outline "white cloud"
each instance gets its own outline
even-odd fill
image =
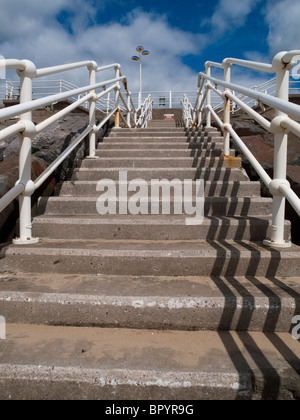
[[[150,90],[181,89],[185,86],[195,87],[197,82],[197,74],[182,63],[182,57],[187,54],[199,54],[205,38],[170,27],[165,17],[136,10],[127,15],[121,23],[114,23],[101,25],[97,24],[87,27],[87,24],[93,15],[93,8],[86,6],[87,2],[80,0],[54,0],[51,5],[39,0],[26,0],[29,9],[19,11],[14,15],[14,7],[18,0],[9,0],[9,7],[5,8],[5,13],[1,14],[0,21],[3,25],[1,31],[6,33],[6,37],[2,36],[0,43],[0,53],[7,58],[27,58],[36,63],[39,68],[69,62],[91,59],[96,61],[101,65],[118,62],[123,66],[123,73],[128,76],[130,90],[138,90],[139,82],[139,69],[137,63],[131,62],[131,56],[134,55],[136,46],[141,44],[151,51],[151,56],[144,58],[143,72],[144,90]],[[56,14],[66,9],[70,12],[71,8],[82,13],[69,13],[69,19],[68,24],[73,28],[73,33],[68,32],[56,19]],[[78,72],[77,76],[71,80],[75,83],[85,83],[87,76],[82,76],[83,72]],[[16,30],[9,30],[6,22],[11,17]],[[33,8],[39,4],[37,11],[33,14]],[[64,74],[58,77],[64,78]],[[23,20],[26,24],[22,25]]]
[[[203,23],[209,24],[211,27],[212,36],[217,38],[223,35],[226,31],[231,32],[240,27],[244,25],[247,17],[255,8],[261,0],[220,0],[216,6],[215,11],[211,18]]]
[[[229,31],[233,31],[244,25],[249,15],[262,0],[219,0],[212,16],[203,23],[202,28],[206,29],[201,35],[181,30],[170,26],[166,16],[144,12],[140,9],[130,12],[119,22],[102,24],[100,11],[104,11],[107,4],[123,2],[125,0],[99,0],[95,1],[79,0],[53,0],[49,1],[33,0],[0,0],[0,54],[8,58],[30,59],[40,68],[64,63],[90,59],[97,61],[99,65],[119,62],[122,66],[122,72],[128,76],[130,90],[137,91],[139,84],[139,71],[138,64],[131,61],[130,57],[135,53],[136,46],[141,44],[151,51],[151,56],[145,57],[143,68],[143,84],[145,90],[169,90],[195,89],[197,81],[197,73],[183,63],[183,57],[194,54],[200,56],[203,50],[216,42]],[[299,25],[300,17],[300,0],[266,0],[265,5],[265,15],[261,17],[269,27],[268,41],[271,53],[284,49],[300,49]],[[79,71],[71,81],[77,84],[87,82],[87,72]],[[71,32],[57,20],[57,16],[65,10],[66,23]],[[265,61],[265,56],[250,50],[248,57]],[[58,78],[71,78],[68,74],[54,76]],[[94,20],[98,10],[98,23]],[[199,62],[199,71],[203,70]]]
[[[109,25],[93,27],[84,32],[78,40],[77,44],[82,52],[87,44],[92,57],[98,57],[99,63],[105,64],[114,62],[118,56],[118,61],[124,65],[125,74],[136,75],[129,78],[131,89],[138,90],[138,77],[139,67],[137,63],[131,61],[131,56],[135,54],[137,45],[143,45],[151,51],[151,55],[143,59],[143,76],[145,89],[167,89],[182,86],[185,84],[196,85],[196,73],[186,66],[182,64],[181,57],[188,54],[199,53],[199,48],[198,37],[189,33],[184,32],[169,26],[165,18],[135,10],[129,17],[125,24],[116,23]],[[91,42],[91,40],[97,40],[97,42]]]
[[[300,4],[299,0],[269,0],[266,9],[266,23],[268,24],[269,28],[268,42],[271,56],[278,52],[287,50],[300,49],[300,33],[299,29],[300,15]]]
[[[71,0],[53,0],[49,1],[31,0],[0,0],[0,6],[1,10],[0,19],[0,38],[1,42],[6,41],[10,41],[25,36],[30,36],[35,33],[36,28],[37,29],[41,30],[44,24],[47,20],[53,24],[54,17],[58,12],[71,3]]]

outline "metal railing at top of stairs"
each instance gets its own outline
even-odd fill
[[[141,109],[135,109],[130,93],[128,89],[126,77],[121,74],[121,66],[116,64],[100,67],[93,61],[85,61],[47,68],[39,69],[30,61],[10,59],[0,61],[0,67],[6,70],[16,70],[20,80],[20,104],[6,108],[0,110],[0,123],[14,117],[18,119],[16,123],[5,128],[0,131],[0,142],[18,133],[20,137],[19,174],[19,179],[14,188],[0,199],[0,213],[14,200],[19,197],[20,220],[19,224],[20,228],[19,238],[13,241],[17,244],[30,244],[39,242],[32,234],[31,196],[50,176],[55,170],[89,134],[89,158],[96,158],[96,138],[98,133],[108,120],[115,115],[115,127],[120,128],[120,117],[124,120],[125,127],[146,127],[147,119],[151,119],[152,105],[151,96],[146,99]],[[89,102],[89,125],[49,167],[33,182],[31,178],[31,145],[33,137],[55,122],[67,115],[87,101]],[[80,68],[87,68],[89,73],[89,85],[35,100],[32,97],[32,86],[35,79]],[[36,125],[32,122],[32,111],[80,95],[84,95],[68,106],[42,122]],[[115,92],[115,101],[113,109],[97,126],[96,122],[96,103],[100,98],[113,91]],[[96,74],[109,69],[114,69],[114,77],[100,82],[96,82]],[[122,101],[127,116],[124,116],[119,108]],[[121,92],[121,82],[123,83],[126,96]],[[97,93],[100,89],[103,92]]]
[[[32,99],[39,99],[56,94],[75,90],[79,88],[79,87],[65,80],[55,80],[33,79],[32,95]],[[0,100],[13,101],[19,101],[20,97],[20,81],[5,81],[4,85],[0,85]],[[96,110],[109,114],[114,107],[115,103],[114,90],[101,97],[96,103]],[[82,98],[85,94],[79,94],[79,95],[67,98],[70,102],[74,102]],[[135,101],[135,93],[131,93],[132,103],[132,109],[138,108],[137,101]],[[89,109],[89,100],[80,105],[84,108]],[[126,113],[126,108],[121,102],[120,107],[122,111]],[[150,93],[145,96],[145,100],[149,99]]]
[[[274,77],[258,85],[252,86],[250,88],[258,92],[266,93],[273,96],[276,96],[276,77]],[[300,95],[300,75],[296,74],[290,74],[290,80],[289,95]],[[224,109],[224,101],[220,101],[220,96],[212,91],[211,94],[211,104],[213,108],[217,113],[221,113]],[[259,103],[254,99],[244,95],[239,94],[234,92],[238,98],[248,105],[252,107],[259,106]],[[233,101],[231,101],[230,107],[232,115],[241,110],[241,107]],[[189,97],[189,100],[193,103],[195,99]]]
[[[300,137],[300,106],[289,102],[289,83],[290,71],[297,61],[300,61],[300,50],[296,51],[277,53],[271,64],[262,63],[231,58],[227,58],[222,63],[206,62],[206,72],[199,74],[198,86],[199,90],[195,106],[192,105],[185,95],[183,101],[183,111],[186,127],[200,127],[204,125],[207,129],[211,128],[212,116],[224,134],[224,156],[230,156],[230,141],[232,140],[249,161],[273,196],[272,223],[272,236],[264,241],[265,245],[278,248],[291,247],[291,242],[285,240],[284,232],[285,222],[285,205],[287,199],[300,217],[300,200],[291,187],[287,179],[288,132],[292,132]],[[232,101],[236,104],[266,130],[274,135],[274,176],[271,178],[232,127],[230,107]],[[235,84],[231,83],[231,65],[236,65],[267,73],[276,74],[276,96],[261,92]],[[256,101],[260,104],[269,106],[275,110],[275,116],[271,122],[261,115],[239,98],[233,92],[238,93]],[[223,122],[211,104],[211,92],[215,93],[222,98],[224,111]],[[223,80],[212,77],[211,70],[214,66],[225,71]]]

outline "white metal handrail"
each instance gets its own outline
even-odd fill
[[[288,133],[291,131],[300,137],[300,106],[289,102],[290,71],[296,62],[300,60],[300,51],[282,52],[274,57],[272,64],[255,62],[230,58],[225,59],[222,63],[206,62],[206,73],[200,73],[198,83],[199,90],[195,106],[191,107],[190,103],[185,96],[183,102],[186,126],[200,127],[203,123],[207,129],[211,128],[212,116],[224,134],[224,145],[223,154],[227,157],[230,153],[230,141],[231,139],[247,158],[273,196],[272,218],[273,218],[271,238],[267,238],[264,242],[266,246],[279,247],[291,247],[291,242],[284,239],[285,204],[287,199],[300,217],[300,200],[292,189],[287,179],[287,167]],[[231,120],[230,105],[232,101],[237,104],[266,130],[274,135],[274,178],[271,178],[232,127]],[[275,97],[266,91],[259,91],[231,83],[231,65],[236,65],[269,73],[275,73]],[[275,110],[275,118],[270,122],[252,108],[247,101],[253,100],[260,104],[269,106]],[[211,92],[222,98],[224,115],[222,120],[211,104]],[[212,66],[224,70],[224,80],[212,77],[211,72]]]
[[[150,116],[151,105],[148,99],[147,109],[135,109],[127,84],[127,78],[121,74],[121,66],[117,63],[99,68],[95,61],[87,61],[41,69],[37,69],[33,63],[27,60],[4,60],[5,68],[11,70],[15,69],[20,78],[20,104],[0,110],[0,121],[5,121],[11,118],[19,118],[16,123],[0,131],[0,142],[13,135],[20,134],[19,179],[14,188],[0,199],[0,213],[16,198],[19,197],[20,220],[20,237],[13,242],[17,244],[30,244],[38,242],[38,238],[33,238],[32,233],[31,210],[31,196],[51,175],[55,170],[89,134],[89,158],[96,158],[96,138],[99,131],[109,119],[115,115],[115,127],[120,128],[120,117],[124,119],[125,126],[130,128],[134,127],[145,126]],[[57,158],[33,183],[31,179],[31,145],[33,137],[55,122],[87,102],[89,103],[89,125]],[[79,88],[69,83],[60,86],[60,92],[53,95],[48,95],[33,101],[33,81],[40,78],[67,71],[79,69],[80,68],[87,68],[89,72],[89,84]],[[32,111],[71,98],[75,101],[71,104],[39,124],[35,125],[32,120]],[[99,100],[114,91],[114,103],[110,105],[111,109],[107,110],[107,115],[97,126],[96,119],[96,105]],[[96,83],[96,74],[112,68],[115,73],[113,78]],[[123,115],[122,108],[127,115],[127,119]],[[124,108],[119,107],[122,100]],[[121,93],[121,82],[123,86],[123,93]],[[98,93],[99,89],[103,91]]]

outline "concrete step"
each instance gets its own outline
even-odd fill
[[[158,168],[154,169],[148,168],[121,168],[118,167],[114,168],[93,169],[85,168],[75,169],[73,172],[72,181],[99,181],[103,179],[110,179],[114,181],[118,181],[120,176],[120,171],[127,171],[128,181],[134,180],[138,178],[146,181],[166,179],[171,180],[177,179],[182,180],[189,180],[203,179],[206,181],[210,181],[214,182],[219,181],[225,182],[232,181],[249,181],[249,178],[244,170],[224,168],[177,168]]]
[[[176,128],[176,122],[175,120],[167,121],[159,121],[155,120],[153,121],[149,121],[147,122],[147,126],[151,128],[154,127],[158,127],[163,129],[172,128]]]
[[[216,197],[261,197],[261,187],[260,182],[240,181],[224,181],[226,182],[218,181],[215,182],[205,181],[205,196]],[[65,182],[57,187],[57,195],[64,196],[99,197],[99,192],[97,192],[97,181],[79,181],[73,182]],[[117,187],[118,189],[121,183],[117,182]],[[148,189],[152,184],[148,181]],[[154,185],[157,183],[153,182],[151,183]],[[161,186],[164,183],[160,183]]]
[[[189,332],[82,328],[22,325],[9,324],[7,327],[8,337],[1,345],[0,354],[0,399],[8,400],[112,400],[117,407],[116,400],[232,400],[271,399],[293,400],[299,397],[299,344],[287,333],[276,333],[242,332],[238,333],[220,332]],[[131,417],[139,415],[136,410]],[[138,404],[133,405],[137,411]],[[278,349],[277,343],[282,343]]]
[[[112,168],[116,167],[121,168],[171,168],[176,167],[185,168],[183,167],[192,168],[223,168],[221,167],[230,168],[242,168],[242,162],[241,158],[231,157],[210,157],[206,158],[192,157],[177,157],[175,160],[174,157],[134,157],[136,158],[122,157],[109,158],[105,157],[99,157],[96,159],[83,159],[81,167],[84,168]]]
[[[222,137],[220,132],[207,132],[209,133],[195,131],[173,130],[172,131],[166,130],[168,131],[161,130],[157,131],[147,130],[122,130],[117,131],[113,131],[109,134],[109,138],[119,137],[120,139],[124,137],[126,138],[129,137],[135,138],[155,137],[153,138],[160,137],[171,137],[194,138],[198,137],[203,138],[218,138]]]
[[[204,210],[205,216],[240,216],[244,217],[265,215],[266,216],[271,214],[273,199],[257,197],[250,198],[224,197],[206,197],[205,200]],[[39,210],[40,214],[53,215],[97,215],[97,197],[41,197],[39,201]],[[181,214],[187,214],[185,210],[190,208],[193,204],[195,210],[197,205],[196,199],[191,196],[187,205],[187,200],[183,201],[182,197],[178,198],[174,197],[170,199],[170,206],[166,206],[170,213],[166,214],[173,214],[181,210]],[[151,207],[153,203],[158,203],[160,214],[162,213],[162,206],[163,200],[151,199],[151,193],[150,196],[142,197],[143,203],[149,203],[142,208],[150,215],[152,211]],[[120,203],[128,209],[129,208],[130,200],[136,193],[128,194],[128,200],[124,199],[119,200],[118,192],[116,192],[116,213],[119,214],[119,207]],[[140,202],[136,206],[140,209]],[[99,193],[99,197],[104,193]],[[198,206],[201,204],[199,201]]]
[[[218,136],[212,137],[189,136],[179,135],[175,136],[168,133],[164,135],[160,135],[158,136],[154,134],[145,136],[128,136],[124,134],[123,136],[110,136],[103,139],[103,142],[111,142],[139,142],[148,143],[154,142],[158,143],[163,142],[172,142],[195,143],[199,142],[202,143],[222,143],[223,137]]]
[[[50,273],[37,275],[5,273],[1,276],[0,289],[1,315],[5,317],[7,323],[22,324],[26,318],[26,324],[114,328],[122,328],[164,330],[168,329],[186,331],[243,331],[290,332],[295,314],[300,314],[300,291],[300,278],[282,279],[251,278],[167,277],[152,276],[136,277],[125,276],[59,275],[54,276]]]
[[[189,134],[185,133],[182,131],[167,131],[165,132],[161,130],[160,130],[159,134],[158,132],[150,131],[150,130],[145,132],[137,130],[124,132],[123,130],[119,131],[115,131],[110,133],[108,138],[116,138],[116,137],[121,139],[124,138],[149,138],[166,137],[170,137],[177,138],[175,137],[184,138],[188,138]],[[197,135],[198,137],[198,133],[194,135],[196,136]]]
[[[131,134],[132,133],[142,133],[153,132],[157,133],[164,132],[178,132],[185,133],[189,132],[189,130],[184,128],[174,127],[150,127],[149,125],[149,127],[141,129],[129,128],[122,128],[122,132]],[[121,129],[114,128],[109,132],[112,133],[119,133]],[[196,130],[197,132],[202,133],[205,131],[203,130]]]
[[[270,217],[228,218],[206,217],[201,225],[197,226],[186,226],[186,217],[180,216],[122,216],[118,215],[114,216],[75,216],[69,217],[50,216],[43,216],[35,217],[33,221],[33,233],[35,237],[57,239],[72,239],[76,238],[86,240],[90,239],[125,240],[195,240],[199,239],[206,240],[213,240],[262,241],[270,236],[272,222]],[[286,239],[290,239],[290,223],[286,221]]]
[[[174,142],[175,141],[167,142],[147,142],[147,144],[141,142],[137,142],[133,140],[132,142],[119,142],[115,141],[111,142],[107,141],[102,143],[98,143],[97,150],[108,150],[115,149],[119,150],[123,149],[128,150],[128,148],[136,150],[138,149],[147,150],[152,150],[150,149],[159,150],[157,149],[167,151],[172,149],[189,150],[191,151],[196,149],[201,150],[207,151],[222,150],[223,146],[223,143],[200,143]]]
[[[290,248],[281,250],[266,247],[259,243],[250,242],[216,241],[150,241],[90,240],[74,241],[53,239],[55,240],[42,240],[39,244],[22,246],[12,245],[7,248],[2,249],[2,271],[24,272],[29,273],[76,274],[147,276],[194,276],[213,277],[217,276],[274,277],[278,276],[297,277],[299,273],[299,266],[300,248],[294,245]]]
[[[221,157],[223,154],[223,150],[219,149],[210,149],[212,148],[204,149],[186,149],[188,148],[162,149],[159,148],[155,149],[150,149],[146,148],[142,149],[132,149],[132,148],[117,150],[119,149],[107,149],[103,147],[96,151],[96,156],[104,158],[138,158],[150,157],[155,158],[185,158],[198,158]],[[235,157],[235,150],[231,150],[230,155]]]

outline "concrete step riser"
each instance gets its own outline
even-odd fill
[[[204,240],[224,240],[253,241],[258,242],[270,237],[271,221],[265,220],[266,221],[255,220],[246,222],[244,219],[239,222],[234,220],[231,222],[227,220],[206,220],[201,226],[186,226],[184,221],[180,224],[174,224],[170,222],[161,221],[156,224],[152,223],[156,220],[154,219],[150,222],[131,223],[127,220],[122,222],[115,219],[108,221],[103,219],[103,223],[97,223],[93,220],[85,219],[83,223],[80,219],[73,220],[65,219],[58,221],[54,219],[44,218],[35,218],[33,224],[33,233],[35,237],[72,240],[74,237],[85,240],[93,239],[114,240]],[[287,240],[290,236],[290,225],[287,223],[285,236]]]
[[[197,157],[193,158],[189,157],[175,158],[171,157],[167,158],[163,157],[163,158],[144,157],[134,158],[123,157],[115,158],[99,158],[97,159],[84,159],[81,166],[83,168],[112,168],[116,167],[123,168],[175,168],[185,168],[183,167],[192,168],[192,167],[199,168],[241,168],[242,164],[241,159],[237,158],[227,159],[215,157],[207,158],[199,158]]]
[[[220,157],[223,155],[223,151],[220,149],[206,149],[202,150],[192,149],[194,150],[186,149],[177,149],[167,150],[155,149],[151,150],[147,149],[137,149],[111,150],[107,150],[103,148],[96,151],[96,156],[103,158],[124,158],[128,159],[149,157],[158,158],[176,158],[199,158]],[[231,152],[231,156],[235,156],[235,152],[233,149]]]
[[[261,193],[261,188],[260,183],[252,182],[205,182],[205,196],[210,197],[260,197]],[[82,182],[84,183],[76,182],[65,182],[59,187],[57,191],[57,195],[64,196],[98,197],[99,197],[99,192],[96,192],[97,182]],[[148,187],[150,187],[150,182]]]
[[[182,131],[168,131],[160,130],[159,132],[155,131],[154,132],[150,130],[139,132],[141,131],[125,131],[122,130],[118,131],[113,131],[109,134],[109,138],[112,138],[119,137],[117,138],[130,137],[142,138],[147,137],[171,137],[169,136],[178,137],[182,137],[191,138],[200,137],[204,138],[205,137],[212,138],[221,137],[221,134],[218,132],[208,132],[210,133],[192,131],[188,132]]]
[[[192,143],[188,144],[187,142],[166,142],[162,143],[152,142],[147,142],[146,144],[142,142],[138,143],[133,141],[131,142],[109,142],[99,143],[96,150],[121,150],[123,149],[128,150],[129,148],[133,150],[140,149],[144,151],[149,150],[162,150],[167,151],[171,149],[178,149],[192,152],[196,149],[200,151],[203,150],[206,152],[216,150],[222,150],[224,144],[220,143]]]
[[[250,216],[263,216],[271,214],[272,206],[272,200],[259,198],[254,199],[220,198],[205,198],[205,216],[241,216],[245,217]],[[97,215],[97,200],[92,198],[67,199],[61,198],[41,198],[39,207],[40,211],[40,214],[53,215]],[[183,200],[171,200],[170,207],[170,214],[173,215],[179,203],[182,213],[179,214],[185,214],[184,205],[180,205]],[[151,202],[149,198],[145,196],[145,202],[148,202],[148,214],[151,215]],[[119,201],[117,198],[117,214],[119,214]],[[160,200],[160,214],[162,214],[162,203]],[[192,201],[193,206],[196,206],[196,202],[193,198]],[[130,200],[131,196],[129,194],[128,199]],[[101,193],[99,193],[99,197],[101,197]]]
[[[55,377],[52,372],[53,366],[40,366],[38,370],[35,366],[5,365],[0,367],[0,396],[1,400],[66,400],[86,400],[87,396],[90,401],[112,401],[106,405],[111,409],[117,400],[155,400],[160,401],[164,399],[172,401],[178,400],[177,408],[182,400],[213,400],[247,400],[252,399],[253,394],[250,374],[241,376],[237,374],[224,375],[194,374],[183,374],[154,371],[148,371],[126,370],[126,375],[124,370],[108,369],[91,369],[63,367],[55,367]],[[261,399],[262,394],[267,394],[261,389],[255,393],[254,399]],[[238,387],[241,391],[237,392],[233,387]],[[286,396],[287,390],[283,395],[282,400]],[[135,415],[133,410],[131,416]]]
[[[128,169],[128,182],[138,178],[146,181],[166,179],[171,180],[177,179],[182,180],[192,180],[203,179],[206,181],[221,181],[225,182],[230,181],[250,181],[246,173],[238,169],[216,168],[199,169],[179,168],[170,169],[160,168],[154,169],[148,168],[150,169]],[[103,179],[110,179],[114,181],[118,181],[120,176],[120,168],[109,168],[101,170],[80,169],[74,171],[72,179],[74,181],[99,181]]]
[[[114,137],[104,138],[102,143],[123,142],[149,143],[153,142],[157,143],[166,142],[180,142],[189,144],[190,143],[222,143],[223,138],[219,136],[213,137],[201,137],[193,136],[195,137],[187,136],[147,136],[143,137],[135,136],[125,136],[121,137],[117,136],[112,136]]]
[[[298,253],[282,254],[277,250],[268,252],[263,256],[258,252],[251,249],[240,252],[234,247],[227,249],[216,245],[216,250],[209,252],[193,252],[171,251],[127,250],[111,249],[105,250],[88,248],[64,250],[55,248],[23,249],[12,247],[7,252],[3,267],[5,271],[14,270],[30,273],[34,269],[34,273],[50,273],[79,275],[83,274],[102,275],[155,276],[203,276],[216,277],[220,276],[231,277],[237,276],[250,277],[274,277],[279,276],[284,277],[296,277],[299,273],[299,257]],[[272,255],[272,264],[269,263]]]
[[[294,314],[292,297],[283,301],[278,297],[279,309],[273,307],[267,297],[256,298],[252,296],[233,299],[229,296],[217,297],[206,296],[198,297],[183,297],[179,298],[175,296],[162,297],[152,296],[114,296],[38,293],[10,292],[0,292],[1,313],[9,323],[22,324],[25,318],[27,324],[36,325],[82,327],[114,328],[131,329],[193,331],[239,331],[290,332],[291,320]],[[277,320],[276,326],[268,321],[272,313]],[[223,316],[227,313],[227,318]]]
[[[115,128],[114,128],[109,132],[112,133],[118,133],[121,131],[124,133],[134,133],[159,132],[180,132],[185,134],[190,133],[211,134],[221,133],[222,132],[214,128],[210,129],[204,129],[206,128],[200,129],[191,128],[177,127],[165,127],[158,123],[158,127],[154,127],[148,126],[148,127],[141,130],[138,130],[134,128],[123,128],[122,130]]]
[[[1,284],[0,297],[1,311],[9,324],[22,324],[25,318],[28,325],[76,326],[127,329],[173,330],[184,331],[198,330],[223,331],[241,331],[290,332],[291,320],[295,314],[295,299],[284,290],[284,283],[282,279],[277,279],[277,286],[271,280],[239,278],[235,279],[192,277],[166,277],[90,276],[79,276],[74,284],[72,276],[58,275],[54,278],[49,274],[35,276],[20,274],[7,274],[6,278],[10,281]],[[293,278],[295,293],[299,289],[299,282]],[[300,312],[299,304],[296,309],[296,313]]]

